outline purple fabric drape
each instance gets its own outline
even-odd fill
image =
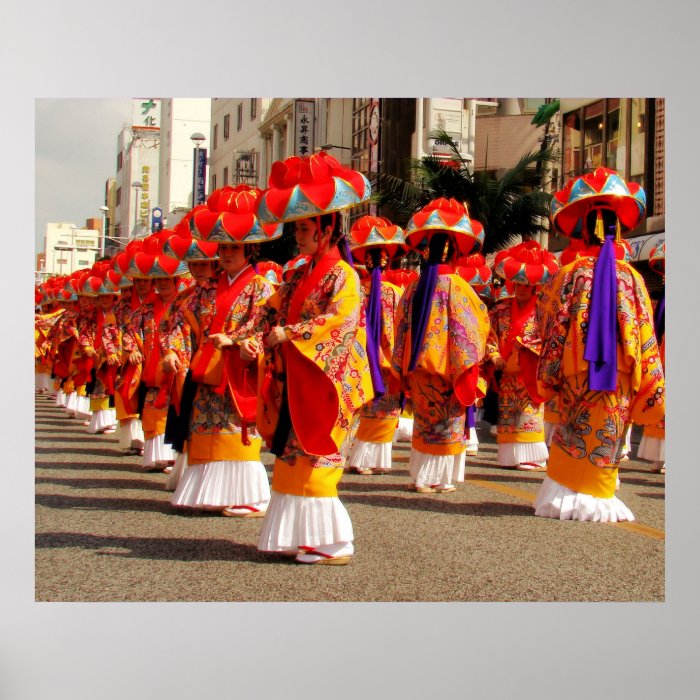
[[[589,389],[595,391],[614,391],[617,387],[617,282],[614,243],[614,235],[607,234],[594,269],[588,332],[585,346],[584,357],[589,363]]]
[[[658,344],[660,344],[663,338],[665,330],[665,291],[664,291],[656,307],[654,314],[654,329]]]
[[[466,421],[466,429],[476,428],[475,412],[475,408],[473,404],[467,408]]]
[[[382,376],[379,358],[381,338],[382,320],[381,287],[381,270],[378,266],[372,270],[371,287],[366,311],[367,349],[370,373],[376,398],[383,395],[387,390]]]
[[[417,363],[430,314],[433,295],[436,287],[438,275],[438,263],[430,263],[419,279],[413,299],[411,318],[412,337],[411,342],[411,352],[408,370],[413,371]]]

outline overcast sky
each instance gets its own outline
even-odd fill
[[[46,224],[50,222],[72,222],[81,228],[87,218],[101,216],[100,207],[104,205],[105,180],[116,175],[117,137],[124,126],[130,124],[132,99],[67,99],[36,99],[35,104],[35,175],[36,181],[35,240],[36,252],[42,252]]]

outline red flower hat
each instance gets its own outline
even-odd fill
[[[285,263],[282,269],[282,280],[286,282],[290,279],[296,270],[305,265],[312,259],[310,255],[299,255]]]
[[[664,241],[651,250],[649,258],[649,264],[650,268],[659,274],[665,277],[665,241]]]
[[[256,264],[257,272],[264,277],[274,285],[277,286],[282,282],[283,269],[281,265],[273,261],[261,261]]]
[[[454,199],[439,198],[432,201],[411,217],[405,232],[406,241],[414,248],[423,247],[434,233],[441,232],[449,234],[454,240],[460,255],[468,255],[481,249],[484,239],[484,228],[480,223],[470,219],[466,205]]]
[[[389,282],[405,290],[410,284],[419,279],[419,273],[413,270],[401,269],[396,269],[394,270],[387,270],[384,274],[384,279]]]
[[[406,252],[408,248],[403,231],[399,226],[392,224],[386,217],[364,216],[356,220],[350,229],[349,242],[353,256],[359,264],[364,264],[364,251],[373,248],[381,248],[387,251],[388,256],[391,260],[398,254]]]
[[[479,252],[474,254],[460,258],[455,268],[455,273],[467,281],[470,285],[474,287],[487,285],[490,281],[492,276],[492,271],[486,263],[485,259]]]
[[[646,194],[638,183],[625,183],[615,170],[601,167],[590,173],[570,179],[564,189],[555,193],[551,202],[551,218],[554,228],[557,232],[569,237],[582,237],[586,215],[593,209],[607,208],[615,212],[620,223],[621,231],[630,231],[637,227],[644,218],[646,211]]]
[[[176,277],[188,272],[187,267],[185,263],[167,255],[152,255],[144,252],[136,253],[130,264],[128,274],[133,278],[147,278],[151,279]]]
[[[276,161],[271,168],[268,187],[261,196],[258,214],[260,221],[267,223],[283,223],[312,217],[342,210],[359,204],[369,199],[371,192],[370,183],[361,172],[343,166],[325,151],[306,157],[291,157],[283,161]]]
[[[245,185],[234,187],[227,186],[214,191],[208,198],[206,208],[201,208],[193,214],[190,223],[193,237],[202,240],[228,244],[243,244],[267,242],[281,237],[284,228],[276,223],[261,223],[256,215],[261,192],[258,188]]]
[[[495,273],[507,281],[520,284],[531,285],[539,285],[545,283],[559,268],[558,262],[553,254],[545,250],[535,241],[525,241],[507,250],[508,255],[503,255],[494,267]]]

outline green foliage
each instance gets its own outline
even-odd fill
[[[514,166],[498,178],[486,169],[472,173],[449,134],[443,131],[437,131],[430,135],[450,144],[451,152],[449,162],[430,155],[409,161],[411,180],[407,181],[393,175],[381,173],[372,177],[373,201],[381,208],[382,214],[404,227],[412,215],[430,201],[439,197],[454,198],[466,204],[470,217],[482,223],[485,229],[485,241],[483,253],[489,253],[509,246],[518,235],[528,238],[547,231],[551,195],[541,190],[539,175],[544,164],[557,160],[551,147],[527,154]]]

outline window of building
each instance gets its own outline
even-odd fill
[[[90,261],[88,260],[78,260],[78,265],[82,265],[81,266],[90,264]]]
[[[230,127],[230,114],[226,114],[224,117],[223,126],[223,137],[225,141],[229,139]]]
[[[211,181],[211,187],[212,191],[216,190],[217,188],[217,179],[215,174],[212,174]]]
[[[563,115],[563,144],[561,186],[572,176],[601,166],[616,170],[624,180],[636,182],[646,189],[651,188],[653,177],[646,171],[650,168],[648,150],[648,100],[641,98],[606,98]],[[649,201],[647,214],[652,215]]]
[[[121,170],[123,166],[123,153],[119,151],[117,158],[117,171]]]
[[[66,240],[59,240],[57,243],[57,245],[61,245],[65,246],[69,244],[68,243]]]
[[[243,104],[241,103],[240,102],[237,108],[237,131],[241,131],[243,122]]]
[[[119,206],[121,202],[121,187],[116,188],[115,199],[115,206]]]
[[[215,150],[218,146],[218,124],[214,124],[213,135],[213,147]]]
[[[80,247],[89,247],[93,244],[93,240],[91,239],[76,239],[76,245]]]
[[[237,157],[235,165],[236,184],[247,184],[256,186],[258,181],[258,165],[257,153],[253,151],[249,152],[240,153]]]
[[[229,170],[228,166],[225,166],[223,170],[223,185],[224,187],[228,185],[229,183]]]
[[[250,119],[253,120],[256,118],[257,112],[257,99],[253,97],[250,101]]]

